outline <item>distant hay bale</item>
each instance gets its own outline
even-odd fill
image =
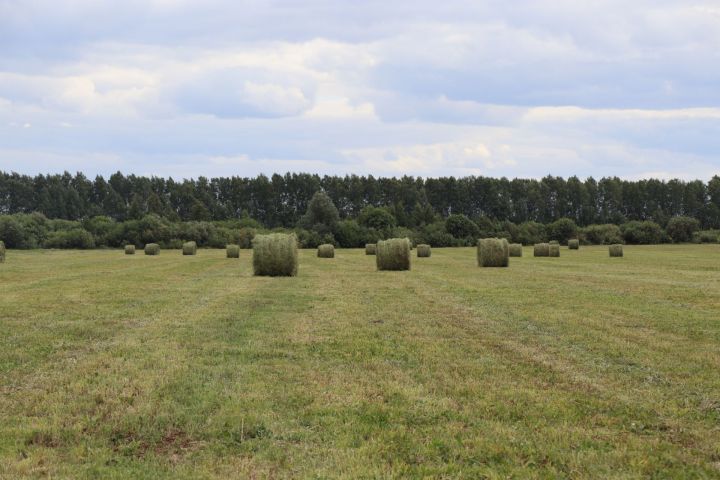
[[[573,250],[578,250],[579,248],[579,240],[577,239],[572,239],[568,240],[568,249]]]
[[[182,254],[185,255],[196,255],[197,251],[197,246],[196,242],[192,241],[183,244],[182,249]]]
[[[549,246],[548,256],[551,257],[560,257],[560,245],[558,244],[554,244],[550,243]]]
[[[559,241],[555,240],[552,240],[548,242],[550,245],[559,245]]]
[[[377,245],[372,243],[371,243],[365,245],[365,251],[366,255],[376,255],[376,251]]]
[[[512,257],[522,257],[523,250],[522,248],[522,244],[516,243],[511,243],[513,244],[509,244],[509,256]]]
[[[534,256],[537,257],[547,257],[549,256],[550,244],[548,243],[539,243],[534,245]]]
[[[389,270],[393,271],[410,270],[411,266],[410,243],[409,238],[395,238],[381,241],[376,244],[376,262],[377,270]]]
[[[5,245],[3,241],[0,241],[0,263],[4,263],[5,261],[6,253],[6,249]]]
[[[253,239],[252,243],[253,247],[253,263],[254,275],[259,276],[296,276],[298,271],[298,257],[297,238],[295,234],[289,234],[276,233],[264,235],[256,235]]]
[[[477,251],[477,256],[478,266],[485,267],[507,267],[509,264],[509,244],[506,239],[490,238],[478,240]]]
[[[334,245],[330,244],[323,244],[319,246],[318,245],[317,253],[317,257],[322,258],[334,258]]]
[[[133,255],[137,252],[136,251],[135,245],[125,245],[124,250],[125,254],[128,255]]]
[[[421,244],[417,245],[417,256],[420,258],[424,258],[431,257],[431,246],[427,244]]]
[[[226,247],[226,257],[229,258],[239,258],[240,254],[240,246],[235,244],[228,244]]]
[[[145,255],[159,255],[160,253],[160,247],[158,244],[154,243],[148,243],[150,244],[146,244],[144,249]]]
[[[612,244],[614,245],[609,245],[609,256],[612,257],[623,257],[623,245],[621,244]]]

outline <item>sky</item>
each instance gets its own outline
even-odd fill
[[[548,175],[592,177],[709,179],[720,172],[720,1],[623,0],[403,1],[107,0],[0,0],[0,170],[31,174],[81,171],[90,176],[115,172],[187,178],[296,172],[428,177],[473,175],[538,178]]]

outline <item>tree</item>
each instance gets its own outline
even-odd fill
[[[547,230],[548,239],[558,241],[562,244],[566,244],[568,239],[572,239],[577,237],[577,226],[573,220],[568,218],[562,218],[546,226]]]
[[[373,229],[386,235],[389,235],[390,231],[396,226],[396,221],[393,215],[385,208],[368,206],[361,210],[358,220],[359,224],[367,228]]]
[[[339,213],[331,198],[324,192],[318,190],[312,197],[308,204],[307,211],[298,222],[298,227],[315,231],[319,233],[330,233],[335,231],[339,220]]]
[[[447,232],[457,239],[473,238],[479,236],[479,229],[477,225],[464,214],[452,214],[445,220],[445,228]]]
[[[697,219],[685,216],[673,216],[668,222],[666,228],[666,232],[675,243],[688,242],[692,239],[693,235],[700,227],[699,221]]]

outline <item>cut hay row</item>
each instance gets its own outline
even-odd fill
[[[512,243],[514,244],[509,244],[509,256],[512,257],[522,257],[523,250],[522,248],[522,244],[516,243]]]
[[[135,245],[125,245],[124,250],[125,254],[128,255],[133,255],[136,253],[136,249]]]
[[[534,257],[547,257],[549,256],[550,244],[548,243],[539,243],[534,245]]]
[[[431,257],[431,249],[430,245],[424,244],[420,244],[418,245],[417,246],[417,257],[420,258],[424,258]]]
[[[549,246],[548,256],[551,257],[560,257],[560,245],[558,244],[554,244],[550,243]]]
[[[395,238],[381,241],[376,244],[376,262],[377,270],[386,270],[393,271],[410,270],[411,266],[410,245],[409,239],[405,238]]]
[[[612,244],[614,245],[609,245],[609,256],[612,257],[623,257],[623,245],[619,244]]]
[[[375,244],[366,244],[365,247],[365,251],[366,255],[376,255],[376,251],[377,245]]]
[[[6,253],[6,249],[5,245],[3,241],[0,241],[0,263],[4,263],[5,261]]]
[[[318,245],[317,253],[317,257],[322,258],[334,258],[335,252],[334,245],[330,244],[323,244],[319,246]]]
[[[240,246],[238,245],[232,244],[228,244],[226,247],[226,258],[239,258],[240,254]]]
[[[185,255],[196,255],[197,251],[197,245],[195,241],[191,241],[183,244],[182,249],[182,254]]]
[[[253,263],[254,275],[259,276],[296,276],[298,271],[298,257],[297,238],[295,234],[289,234],[275,233],[264,235],[256,235],[252,241],[253,249]]]
[[[479,240],[477,247],[477,258],[478,266],[485,267],[507,267],[509,264],[509,245],[506,239],[489,238]]]
[[[568,240],[568,249],[573,250],[578,250],[579,248],[579,240],[577,239],[572,239]]]
[[[159,255],[160,253],[160,247],[158,244],[154,243],[150,243],[145,245],[144,251],[145,255]]]

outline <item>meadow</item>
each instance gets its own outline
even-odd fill
[[[607,247],[562,248],[561,258],[533,258],[530,246],[506,268],[477,268],[475,248],[433,249],[431,258],[412,258],[412,271],[376,272],[375,258],[360,250],[336,249],[334,259],[317,258],[315,250],[301,250],[298,277],[252,277],[252,251],[242,249],[239,259],[226,259],[224,250],[199,249],[196,256],[183,256],[179,250],[163,250],[159,256],[125,255],[119,250],[71,251],[47,250],[9,251],[6,263],[0,265],[0,478],[573,478],[720,478],[720,251],[718,245],[625,246],[624,258],[609,258]]]

